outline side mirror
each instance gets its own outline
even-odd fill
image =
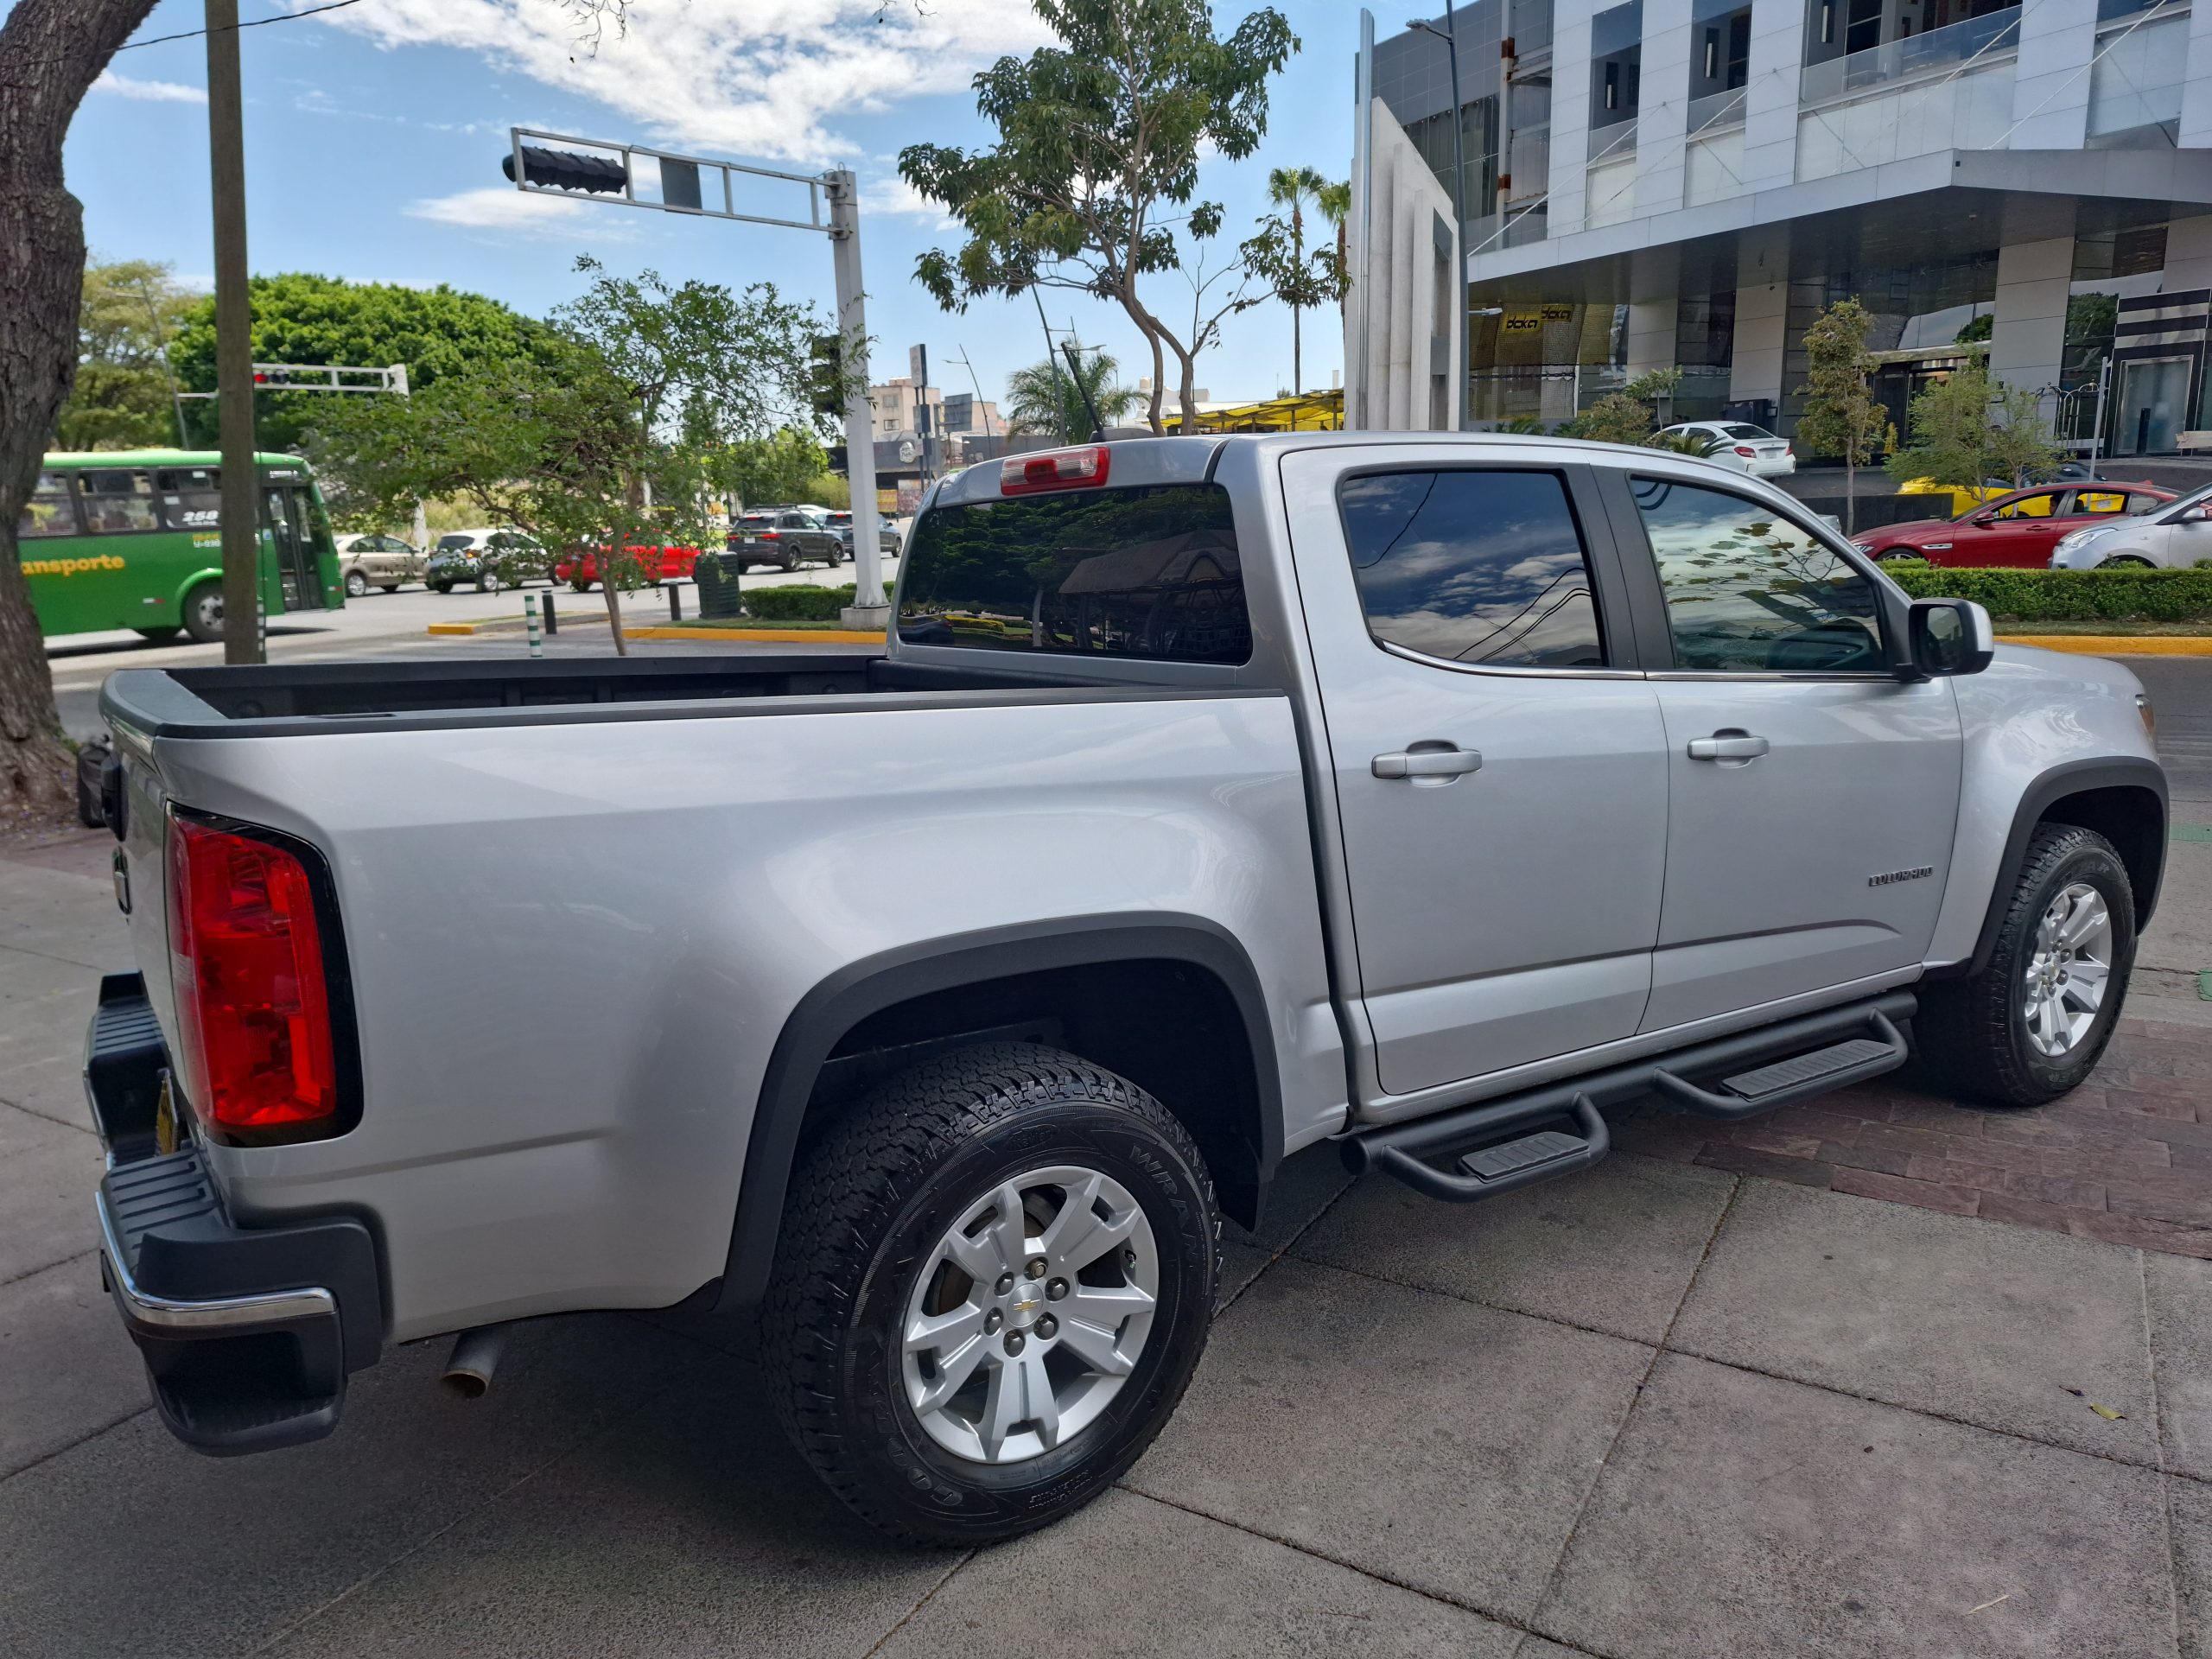
[[[1976,602],[1957,599],[1925,599],[1913,601],[1910,607],[1908,627],[1911,664],[1920,673],[1932,677],[1979,673],[1989,666],[1993,658],[1994,632],[1987,612]]]

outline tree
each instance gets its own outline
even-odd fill
[[[1326,185],[1318,193],[1317,206],[1335,232],[1336,263],[1340,277],[1338,302],[1341,313],[1350,286],[1347,239],[1347,222],[1351,203],[1351,184],[1348,181]]]
[[[708,463],[717,486],[746,505],[806,501],[817,493],[814,483],[829,474],[828,455],[812,432],[796,427],[786,427],[767,436],[742,438],[728,445]]]
[[[737,446],[810,423],[810,340],[828,325],[812,307],[783,302],[772,284],[753,284],[742,294],[694,280],[673,287],[651,270],[635,278],[614,277],[588,256],[575,262],[588,284],[526,351],[446,376],[409,398],[328,399],[315,445],[319,467],[335,480],[345,512],[385,516],[411,499],[453,496],[469,502],[489,521],[525,531],[554,556],[589,549],[599,568],[615,649],[626,655],[619,594],[651,577],[643,549],[704,542],[710,492],[727,486]]]
[[[60,415],[55,445],[67,451],[158,446],[181,439],[167,348],[199,297],[175,283],[171,266],[143,259],[90,264],[85,272],[79,324],[79,359],[73,388]]]
[[[1972,352],[1966,365],[1912,397],[1908,411],[1909,442],[1889,459],[1887,469],[1900,483],[1923,477],[1954,489],[1978,491],[1994,475],[2007,478],[2016,488],[2055,467],[2060,456],[2041,419],[2037,395],[2025,387],[1993,385],[1983,354]]]
[[[1117,359],[1107,353],[1078,354],[1082,391],[1065,362],[1048,359],[1013,372],[1007,380],[1008,404],[1003,417],[1007,435],[1046,435],[1069,443],[1088,436],[1093,428],[1082,391],[1086,390],[1101,421],[1110,425],[1125,416],[1138,400],[1140,394],[1116,383]]]
[[[1202,149],[1236,162],[1250,156],[1266,130],[1268,80],[1298,46],[1286,20],[1270,7],[1252,13],[1225,39],[1215,35],[1210,0],[1032,0],[1061,42],[1020,59],[1007,55],[975,79],[979,110],[999,130],[996,144],[973,151],[918,143],[900,153],[901,176],[961,222],[968,238],[957,251],[931,250],[917,258],[916,277],[948,311],[981,295],[1017,295],[1039,285],[1075,289],[1119,304],[1149,346],[1154,369],[1149,423],[1162,432],[1166,353],[1176,357],[1185,420],[1195,419],[1195,360],[1204,340],[1185,338],[1144,301],[1141,278],[1183,265],[1186,253],[1175,221],[1202,240],[1220,230],[1220,205],[1194,200]]]
[[[77,321],[86,263],[81,206],[65,186],[62,142],[86,89],[152,8],[153,0],[17,0],[0,30],[0,808],[18,816],[60,812],[72,799],[71,765],[55,709],[43,640],[19,561],[16,526],[36,481],[56,418],[73,387],[79,351]]]
[[[1305,245],[1304,207],[1309,198],[1318,204],[1335,188],[1313,168],[1274,168],[1269,175],[1268,199],[1288,213],[1263,219],[1259,232],[1242,245],[1245,270],[1292,310],[1294,326],[1293,393],[1303,392],[1301,312],[1341,299],[1345,287],[1345,273],[1340,250],[1318,248],[1309,257]]]
[[[1649,371],[1624,383],[1620,390],[1597,399],[1589,409],[1560,428],[1560,434],[1591,441],[1634,444],[1645,444],[1657,423],[1656,404],[1663,398],[1669,398],[1683,377],[1680,368],[1670,367]]]
[[[442,285],[429,289],[358,283],[307,272],[251,278],[252,359],[255,362],[367,367],[406,366],[412,390],[423,390],[447,376],[538,349],[547,326],[488,297]],[[296,449],[329,412],[332,393],[308,391],[262,391],[256,396],[256,442],[264,450]],[[211,296],[191,308],[171,350],[171,359],[187,391],[213,391],[216,383],[214,307]],[[197,400],[188,416],[195,442],[211,445],[217,440],[215,401]]]
[[[1855,480],[1857,469],[1896,441],[1895,429],[1885,408],[1872,397],[1867,380],[1876,363],[1865,345],[1873,318],[1854,296],[1830,305],[1803,336],[1808,360],[1808,382],[1796,389],[1807,400],[1798,424],[1797,438],[1815,454],[1841,455],[1847,469],[1845,534],[1855,534]]]

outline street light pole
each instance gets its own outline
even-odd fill
[[[838,169],[827,175],[838,325],[843,345],[839,364],[845,377],[848,477],[852,522],[855,590],[853,605],[843,611],[841,619],[848,628],[871,630],[889,625],[889,608],[883,591],[874,447],[874,412],[868,398],[867,341],[855,175],[849,169]]]
[[[1451,0],[1446,0],[1446,29],[1440,31],[1426,20],[1413,20],[1408,29],[1425,32],[1446,40],[1450,68],[1454,172],[1453,201],[1455,215],[1455,233],[1459,247],[1465,248],[1465,226],[1462,106],[1456,49],[1456,25]]]

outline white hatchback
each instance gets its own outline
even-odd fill
[[[1669,435],[1690,435],[1706,440],[1705,459],[1758,477],[1774,477],[1795,474],[1796,460],[1790,442],[1759,427],[1747,423],[1717,421],[1678,423],[1663,429]]]

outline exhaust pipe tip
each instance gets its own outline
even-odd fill
[[[441,1380],[445,1388],[462,1399],[480,1399],[488,1391],[506,1339],[505,1325],[491,1325],[465,1331],[457,1337]]]

